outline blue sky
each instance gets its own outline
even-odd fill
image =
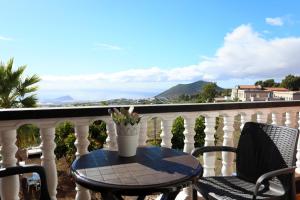
[[[257,79],[274,78],[278,80],[290,73],[299,75],[300,67],[300,16],[299,12],[300,2],[295,0],[279,1],[246,1],[231,0],[225,1],[217,0],[201,1],[195,0],[183,1],[179,0],[159,1],[137,0],[133,1],[37,1],[0,1],[0,60],[6,62],[10,57],[14,57],[16,66],[27,64],[27,74],[35,73],[42,77],[39,94],[40,98],[51,98],[63,95],[70,95],[77,99],[105,99],[122,97],[135,98],[152,96],[178,83],[187,83],[199,80],[216,81],[221,87],[232,87],[237,84],[250,84]]]

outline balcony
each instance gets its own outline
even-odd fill
[[[227,146],[235,146],[233,134],[236,129],[237,120],[241,130],[245,122],[253,120],[259,122],[264,122],[291,127],[299,128],[300,120],[299,114],[300,108],[300,101],[277,101],[275,102],[227,103],[203,104],[140,105],[135,106],[135,111],[141,114],[142,118],[140,127],[139,144],[146,145],[148,120],[157,117],[161,119],[161,146],[166,147],[172,147],[171,140],[172,136],[171,132],[173,120],[180,116],[184,117],[184,152],[190,153],[194,147],[194,137],[195,133],[194,129],[195,119],[200,116],[205,117],[205,145],[215,145],[215,135],[216,117],[223,117],[223,135],[221,139],[223,144]],[[76,138],[75,145],[77,149],[76,156],[79,156],[88,153],[87,148],[89,144],[87,137],[90,123],[99,120],[106,121],[107,131],[106,147],[110,149],[116,149],[116,135],[113,122],[107,111],[109,107],[83,107],[59,108],[12,109],[0,110],[0,143],[2,147],[1,153],[4,167],[14,166],[18,163],[15,156],[18,149],[15,144],[16,140],[17,128],[25,124],[36,124],[39,128],[42,142],[41,147],[42,151],[41,164],[45,167],[50,195],[52,199],[56,199],[58,180],[54,154],[55,144],[54,140],[55,134],[55,128],[58,123],[65,121],[72,121],[75,125],[75,134]],[[20,184],[17,176],[2,179],[0,187],[1,195],[1,199],[18,199],[19,186]],[[215,175],[216,161],[216,154],[206,153],[203,158],[204,176]],[[228,153],[223,153],[221,157],[222,161],[221,171],[222,175],[231,175],[234,171],[233,156]],[[76,185],[76,199],[89,199],[89,194],[83,187]],[[297,156],[297,171],[300,172],[300,143],[299,143]],[[188,191],[184,191],[188,196]]]

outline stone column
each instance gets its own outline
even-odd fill
[[[148,121],[146,117],[142,117],[140,123],[139,141],[139,145],[141,146],[145,146],[146,145],[147,137],[147,125]]]
[[[194,148],[194,142],[195,144],[194,138],[195,134],[196,134],[194,129],[195,123],[195,117],[185,117],[184,120],[184,134],[185,138],[184,143],[184,149],[183,151],[187,153],[191,153]]]
[[[215,132],[216,116],[218,115],[212,114],[205,116],[205,131],[204,129],[205,135],[205,146],[215,146],[215,138],[214,136]],[[204,163],[203,168],[204,168],[204,172],[203,176],[214,176],[215,174],[215,152],[210,152],[208,153],[204,153],[203,158]]]
[[[88,153],[89,139],[88,141],[89,129],[89,120],[80,120],[75,122],[75,134],[76,138],[75,145],[77,149],[76,156],[76,158],[80,157],[80,156]],[[87,200],[91,199],[90,193],[89,190],[83,187],[78,184],[76,184],[76,191],[77,191],[75,199],[78,200]]]
[[[17,133],[16,131],[16,127],[6,127],[5,129],[1,129],[0,131],[1,135],[2,147],[1,151],[2,159],[2,167],[11,167],[16,166],[17,162],[17,160],[15,156],[18,149],[18,148],[15,143],[16,143],[16,137]],[[20,189],[19,180],[19,176],[15,175],[13,176],[5,177],[1,178],[0,187],[1,195],[1,199],[4,199],[15,200],[19,199],[19,187]]]
[[[234,145],[233,138],[234,126],[233,128],[234,122],[234,114],[232,113],[228,114],[230,115],[226,115],[223,117],[224,121],[224,125],[223,129],[224,133],[223,140],[223,146],[229,146],[233,147]],[[233,164],[234,156],[232,152],[222,152],[222,167],[221,171],[223,176],[228,176],[232,175],[233,171]]]
[[[56,161],[55,163],[56,158],[54,152],[56,145],[54,140],[55,138],[55,125],[56,125],[53,121],[53,123],[49,122],[48,124],[47,122],[39,125],[40,131],[40,135],[42,143],[41,144],[42,153],[41,160],[41,164],[45,169],[47,181],[47,184],[50,197],[52,200],[56,200],[57,189],[57,185],[58,179],[57,181],[57,176]]]
[[[108,119],[106,123],[107,134],[106,145],[107,143],[107,148],[111,150],[116,150],[117,148],[116,134],[115,123],[111,120],[113,119]]]
[[[173,122],[174,119],[171,117],[165,116],[161,117],[163,118],[161,122],[161,128],[162,130],[160,136],[162,140],[161,145],[161,147],[164,147],[171,148],[172,146],[171,140],[173,135],[172,135],[171,131]]]

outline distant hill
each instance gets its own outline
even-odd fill
[[[53,101],[63,102],[67,102],[74,101],[74,100],[71,96],[67,95],[65,96],[64,96],[53,99]]]
[[[44,104],[50,104],[48,105],[55,104],[62,104],[71,103],[75,101],[71,96],[67,95],[66,96],[62,96],[57,98],[51,99],[47,99],[41,100],[41,102],[39,103]]]
[[[155,96],[157,98],[169,98],[167,99],[175,98],[179,97],[179,96],[184,94],[187,95],[194,95],[198,94],[202,91],[202,87],[211,82],[201,81],[202,80],[188,84],[179,84]],[[217,87],[217,90],[220,91],[224,90],[223,88],[219,87]]]

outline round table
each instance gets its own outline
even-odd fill
[[[164,194],[162,198],[167,199],[174,199],[180,190],[182,188],[194,183],[203,172],[203,169],[198,160],[190,155],[173,149],[156,147],[138,147],[136,156],[130,157],[122,157],[118,156],[118,152],[105,149],[101,149],[93,151],[85,155],[81,156],[72,163],[71,170],[76,182],[84,187],[101,193],[104,199],[122,199],[120,195],[139,196],[138,199],[142,199],[147,195],[160,192]]]

